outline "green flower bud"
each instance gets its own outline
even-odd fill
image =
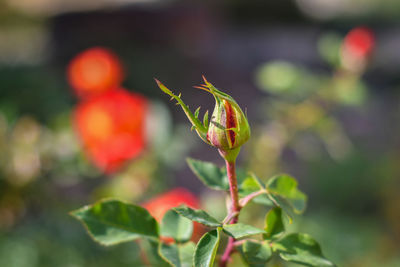
[[[206,86],[214,96],[216,101],[215,107],[212,115],[207,134],[207,139],[210,143],[212,145],[223,151],[233,150],[242,146],[250,138],[250,129],[247,118],[235,100],[230,96],[216,89],[212,84],[205,80]]]
[[[157,79],[156,81],[160,89],[175,99],[182,108],[192,124],[192,128],[196,130],[201,139],[207,143],[219,149],[222,156],[227,159],[234,160],[239,152],[240,148],[250,137],[250,129],[247,118],[235,100],[230,96],[218,90],[203,77],[205,84],[194,87],[196,88],[204,90],[212,94],[216,101],[215,107],[210,122],[208,120],[208,110],[205,114],[202,123],[198,118],[200,107],[193,114],[187,105],[185,105],[181,98],[181,95],[176,95],[161,83]]]

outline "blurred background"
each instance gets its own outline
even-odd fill
[[[224,165],[215,149],[203,144],[190,127],[185,115],[156,86],[153,76],[182,96],[193,110],[201,105],[201,114],[213,108],[214,100],[209,94],[191,87],[199,84],[203,74],[217,87],[232,95],[247,112],[252,130],[252,137],[242,150],[239,163],[265,181],[275,174],[285,172],[297,177],[301,189],[309,196],[308,210],[289,227],[313,235],[321,244],[326,256],[341,266],[400,266],[400,85],[400,2],[396,0],[316,0],[244,1],[74,0],[0,0],[0,266],[14,267],[147,266],[137,242],[106,249],[93,242],[82,227],[67,212],[105,197],[113,197],[154,207],[154,214],[163,213],[162,203],[185,202],[207,209],[218,218],[224,218],[225,195],[205,188],[190,171],[184,159],[188,156]],[[263,220],[258,215],[267,208],[253,205],[245,209],[242,218],[263,225]],[[274,266],[290,266],[277,261]]]

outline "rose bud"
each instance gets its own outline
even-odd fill
[[[185,105],[181,98],[181,95],[176,95],[161,83],[157,79],[156,81],[160,89],[175,99],[182,108],[192,124],[192,128],[194,128],[203,141],[219,149],[222,156],[229,161],[234,160],[239,152],[240,148],[250,137],[250,129],[247,118],[235,100],[230,96],[218,90],[210,83],[203,76],[204,82],[201,86],[195,86],[195,88],[204,90],[212,94],[216,101],[215,107],[210,122],[208,122],[208,110],[205,114],[202,122],[198,119],[199,111],[199,107],[194,114],[192,113],[187,105]]]
[[[375,39],[374,34],[369,28],[363,27],[356,27],[349,32],[344,39],[341,50],[341,62],[343,67],[348,70],[356,72],[359,72],[363,70],[367,64],[374,49],[375,45]]]
[[[218,90],[210,83],[205,80],[207,87],[214,96],[216,101],[216,104],[211,119],[207,135],[207,140],[214,146],[223,151],[231,150],[241,146],[250,138],[250,128],[246,116],[233,98],[226,94]]]

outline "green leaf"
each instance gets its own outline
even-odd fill
[[[181,215],[191,220],[205,225],[211,227],[218,227],[222,225],[218,220],[214,218],[204,211],[202,210],[197,210],[191,209],[191,208],[184,205],[174,208],[175,211]]]
[[[188,242],[184,244],[170,244],[160,243],[159,246],[158,252],[161,257],[172,266],[177,267],[190,267],[192,266],[194,250],[195,250],[195,246],[193,242]]]
[[[144,249],[147,260],[150,266],[165,267],[169,267],[170,265],[168,262],[163,259],[160,255],[159,247],[160,243],[159,240],[146,239],[142,239],[140,243],[141,247]]]
[[[252,235],[264,233],[265,235],[265,231],[261,229],[254,227],[253,226],[240,223],[236,223],[238,224],[234,224],[224,225],[223,228],[224,231],[236,239]]]
[[[215,190],[225,190],[223,191],[229,190],[229,183],[226,175],[222,169],[212,163],[193,159],[188,157],[187,161],[189,166],[196,176],[207,186]]]
[[[190,168],[194,173],[203,183],[205,185],[212,189],[216,190],[229,191],[229,183],[226,170],[225,168],[220,168],[216,165],[210,162],[208,162],[197,160],[191,158],[187,158],[187,161]],[[242,182],[247,176],[246,172],[239,168],[236,171],[238,184],[241,184]]]
[[[217,229],[211,231],[203,235],[202,237],[197,244],[195,251],[193,264],[197,267],[212,267],[214,263],[215,258],[219,244],[220,240],[220,236],[221,228],[217,228]]]
[[[242,249],[242,251],[243,257],[246,263],[251,267],[265,266],[265,265],[272,255],[272,251],[268,243],[263,243],[263,244],[256,242],[248,240],[243,244]]]
[[[260,190],[265,188],[263,185],[263,184],[258,178],[253,175],[246,177],[239,186],[239,193],[241,197],[248,195],[252,193]]]
[[[265,188],[265,186],[263,182],[257,177],[253,174],[249,174],[239,185],[239,195],[242,199],[243,198],[255,192],[266,189]],[[252,202],[268,206],[273,206],[274,204],[273,203],[266,194],[262,194],[252,198]]]
[[[267,188],[269,192],[275,196],[280,196],[276,199],[284,201],[283,200],[287,201],[289,206],[285,208],[289,208],[295,213],[300,214],[304,212],[306,205],[306,199],[307,201],[306,195],[297,188],[297,181],[293,178],[287,175],[280,175],[272,178],[268,181]],[[284,206],[286,205],[280,203]]]
[[[172,266],[175,267],[181,267],[181,265],[178,248],[177,244],[170,244],[160,243],[159,246],[159,252],[160,256]]]
[[[284,237],[280,240],[274,243],[273,247],[280,252],[280,257],[284,260],[301,264],[308,266],[325,267],[332,266],[336,266],[332,262],[326,259],[323,255],[319,244],[310,236],[306,234],[298,233],[294,233]]]
[[[253,202],[259,204],[267,206],[272,206],[274,205],[270,198],[269,198],[267,194],[263,194],[261,195],[260,195],[252,199]]]
[[[158,238],[158,225],[155,219],[151,216],[147,210],[141,207],[116,200],[103,200],[92,205],[86,206],[70,213],[83,223],[94,240],[104,245],[111,245],[134,240],[141,237],[154,238]]]
[[[179,215],[175,210],[169,210],[163,217],[160,229],[160,233],[162,236],[174,238],[177,242],[186,242],[191,238],[193,230],[193,222],[188,219]]]
[[[266,238],[273,238],[281,234],[285,231],[285,227],[282,218],[282,209],[278,207],[275,207],[268,212],[265,219],[265,231],[267,232],[265,235]]]
[[[287,216],[289,223],[292,223],[292,217],[293,217],[295,213],[292,206],[290,204],[288,200],[284,198],[279,195],[275,194],[267,193],[268,198],[278,207],[280,207],[285,215]]]
[[[195,248],[195,244],[192,242],[187,242],[187,243],[180,245],[179,246],[179,254],[181,262],[182,267],[189,267],[193,266],[193,260]]]

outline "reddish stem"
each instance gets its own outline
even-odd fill
[[[262,194],[265,194],[266,192],[266,190],[261,190],[254,192],[239,200],[239,203],[241,207],[242,207],[246,206],[248,202],[249,202],[254,198]]]
[[[238,223],[238,219],[239,213],[241,208],[239,204],[239,199],[237,181],[235,165],[235,161],[230,162],[226,160],[226,164],[227,174],[229,182],[229,186],[231,199],[230,213],[235,215],[230,222],[230,224]],[[219,265],[221,267],[226,267],[229,260],[230,260],[230,256],[234,250],[234,244],[235,240],[233,237],[229,237],[227,246],[221,258]]]
[[[226,267],[229,260],[230,260],[230,256],[234,249],[234,247],[235,239],[233,237],[229,237],[227,246],[224,252],[224,253],[221,258],[219,265],[221,267]]]
[[[231,202],[230,212],[232,213],[236,213],[237,215],[231,220],[231,224],[236,223],[238,219],[239,213],[241,208],[239,204],[239,200],[238,189],[236,173],[235,161],[231,162],[226,161],[227,176],[228,176],[230,190]]]

